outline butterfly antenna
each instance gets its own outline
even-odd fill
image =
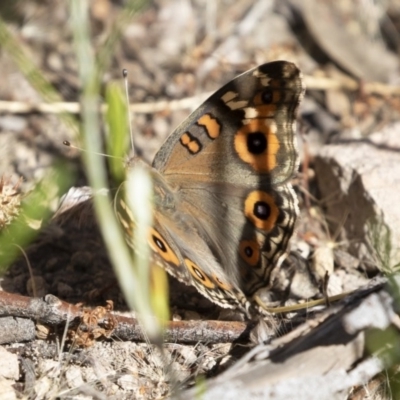
[[[127,69],[122,69],[122,73],[124,80],[125,88],[125,92],[127,104],[127,116],[130,134],[130,137],[132,152],[134,155],[134,147],[133,136],[131,118],[129,97],[128,81],[127,76],[128,78],[128,73]]]
[[[63,146],[64,145],[71,148],[79,150],[81,152],[91,153],[110,158],[119,159],[123,161],[125,160],[121,157],[110,155],[104,153],[94,152],[89,150],[89,151],[85,149],[74,145],[69,142],[70,141],[64,140],[63,142]]]

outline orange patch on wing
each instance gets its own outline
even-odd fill
[[[205,114],[205,115],[198,119],[197,124],[202,126],[206,129],[207,134],[211,139],[215,139],[219,137],[221,130],[221,126],[217,119],[213,117],[209,114]]]
[[[257,114],[257,118],[270,118],[274,117],[277,108],[275,104],[270,104],[266,105],[259,105],[253,108],[256,110]]]
[[[250,165],[256,172],[271,172],[277,165],[277,154],[280,147],[279,139],[274,131],[273,132],[272,126],[265,125],[264,120],[255,119],[244,125],[236,132],[234,140],[234,147],[240,159]],[[260,153],[255,154],[250,151],[249,146],[249,135],[257,133],[263,135],[266,141],[266,145],[265,150]]]
[[[189,271],[196,281],[200,283],[204,286],[209,289],[214,289],[215,285],[213,281],[202,271],[200,267],[199,267],[189,259],[184,259],[185,263]]]
[[[150,227],[148,241],[150,246],[152,250],[160,255],[166,262],[171,263],[177,266],[181,266],[178,258],[171,248],[161,235],[154,229]]]
[[[213,278],[219,287],[224,290],[228,291],[232,290],[232,285],[231,285],[228,283],[223,281],[215,274],[213,274]]]
[[[181,137],[180,140],[181,144],[188,149],[191,154],[196,154],[201,150],[201,146],[198,140],[189,134],[190,133],[185,132]]]
[[[267,232],[271,231],[274,227],[278,218],[279,214],[279,209],[273,197],[267,193],[262,191],[252,191],[247,197],[244,204],[244,212],[247,219],[257,228]]]
[[[259,261],[260,257],[260,247],[259,243],[255,240],[243,240],[240,242],[239,249],[239,253],[242,259],[248,264],[253,267],[257,265]]]

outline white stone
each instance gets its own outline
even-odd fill
[[[343,226],[341,239],[347,241],[351,253],[357,257],[370,256],[376,248],[376,243],[370,242],[371,232],[371,222],[375,221],[372,226],[378,230],[382,236],[379,241],[383,245],[385,241],[384,232],[385,225],[391,230],[391,237],[392,253],[390,258],[392,266],[400,261],[400,123],[386,127],[384,131],[371,135],[364,141],[359,141],[328,145],[323,148],[316,160],[316,175],[321,196],[322,203],[326,208],[329,222],[333,225],[333,231]],[[384,223],[380,227],[376,222]]]
[[[16,384],[15,383],[14,381],[1,378],[0,379],[0,387],[1,399],[4,400],[16,400],[17,398],[15,390],[12,385]]]
[[[4,348],[0,346],[0,377],[5,379],[18,380],[19,378],[19,370],[18,355],[11,353]]]
[[[73,366],[68,367],[65,372],[65,376],[67,381],[70,388],[77,388],[81,386],[85,383],[82,376],[81,368],[73,365]]]

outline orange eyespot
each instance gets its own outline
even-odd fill
[[[255,95],[253,99],[253,103],[257,109],[269,110],[269,113],[273,115],[276,110],[276,105],[281,99],[281,95],[280,91],[275,89],[271,85],[265,87]]]
[[[166,262],[171,263],[177,266],[180,266],[179,260],[176,254],[172,250],[168,244],[164,239],[154,228],[150,228],[148,242],[153,251],[159,254]]]
[[[260,256],[260,247],[259,243],[255,240],[243,240],[240,242],[239,249],[239,253],[242,259],[248,264],[253,267],[257,266],[259,262]]]
[[[236,132],[234,140],[234,148],[240,159],[250,165],[256,172],[271,172],[277,165],[277,154],[280,147],[279,140],[276,134],[276,125],[272,123],[266,124],[264,119],[255,119],[244,125]]]
[[[247,197],[245,201],[244,207],[244,211],[247,218],[254,226],[261,230],[269,232],[273,229],[279,216],[279,209],[273,197],[267,193],[262,191],[252,191]]]
[[[185,263],[189,271],[196,281],[200,283],[209,289],[214,289],[215,285],[213,281],[202,271],[200,267],[199,267],[189,259],[184,259]]]

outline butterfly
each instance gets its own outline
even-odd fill
[[[220,306],[238,309],[248,315],[254,311],[253,295],[261,288],[268,287],[272,271],[282,262],[298,216],[298,200],[290,182],[299,165],[295,134],[296,112],[305,90],[299,69],[291,62],[277,61],[261,65],[238,76],[218,90],[173,131],[158,151],[151,166],[146,164],[154,186],[153,226],[149,227],[147,240],[151,251],[152,261],[161,266],[171,275],[187,285],[193,285],[203,295]],[[127,243],[134,248],[132,237],[135,222],[125,199],[124,190],[119,190],[115,198],[117,215],[123,227]],[[133,164],[143,162],[134,159]]]

